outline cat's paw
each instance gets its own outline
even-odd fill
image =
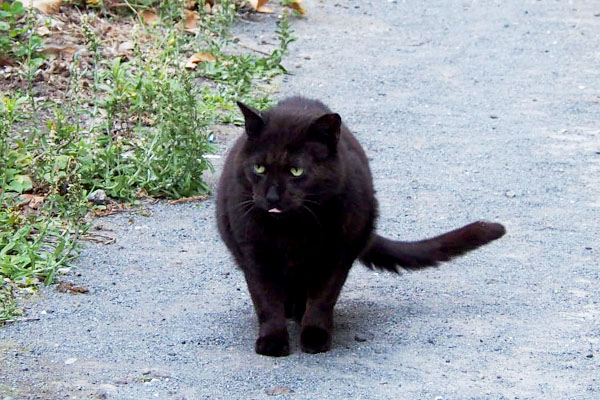
[[[256,353],[268,356],[277,357],[285,356],[289,355],[289,344],[287,339],[280,336],[274,335],[267,335],[269,336],[259,337],[256,342],[255,349]]]
[[[312,326],[308,326],[303,329],[301,335],[301,347],[304,352],[313,354],[316,353],[325,352],[329,350],[331,346],[331,337],[329,332],[324,329],[318,327]]]

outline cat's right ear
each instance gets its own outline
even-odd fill
[[[246,133],[249,138],[257,138],[260,134],[264,127],[265,123],[259,111],[257,111],[250,107],[238,101],[237,104],[244,116],[245,122],[245,127]]]

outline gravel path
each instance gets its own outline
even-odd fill
[[[72,295],[50,287],[30,301],[29,317],[40,319],[0,328],[0,398],[217,399],[258,399],[276,397],[294,399],[600,399],[600,227],[600,5],[595,1],[396,1],[305,0],[308,18],[294,22],[297,38],[286,64],[294,74],[281,81],[279,97],[300,93],[321,99],[340,114],[364,145],[369,155],[381,206],[379,231],[391,237],[422,238],[481,218],[504,222],[509,233],[502,240],[439,268],[398,276],[371,272],[356,265],[338,303],[333,350],[325,354],[305,355],[298,350],[298,329],[291,323],[292,355],[280,360],[253,354],[257,325],[243,279],[215,231],[213,198],[197,204],[148,206],[152,216],[125,214],[95,220],[97,232],[117,238],[115,245],[88,244],[78,261],[79,269],[62,279],[89,287],[90,294]],[[273,16],[260,23],[240,23],[237,34],[249,43],[272,42]]]

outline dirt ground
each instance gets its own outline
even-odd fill
[[[378,230],[386,236],[417,240],[481,218],[505,223],[508,233],[504,238],[476,252],[435,269],[397,276],[369,271],[358,265],[353,269],[338,304],[332,352],[309,356],[298,349],[298,329],[290,322],[292,355],[277,360],[253,353],[257,324],[243,278],[220,241],[215,226],[213,197],[201,203],[149,205],[147,213],[120,214],[96,220],[94,231],[117,239],[113,245],[87,244],[77,263],[79,268],[61,279],[90,288],[88,294],[59,293],[53,285],[28,301],[28,321],[0,328],[0,399],[106,398],[111,399],[258,399],[276,397],[297,399],[600,399],[600,272],[599,268],[600,172],[600,4],[594,1],[387,1],[306,1],[307,17],[294,22],[297,39],[286,64],[291,73],[279,83],[277,97],[299,94],[319,98],[340,114],[364,146],[370,159],[381,208]],[[262,21],[239,23],[235,33],[247,43],[270,43],[276,16],[262,16]],[[224,155],[231,135],[220,136]]]

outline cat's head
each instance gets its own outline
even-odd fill
[[[337,114],[314,110],[306,110],[282,107],[276,107],[261,113],[241,103],[238,104],[245,118],[245,141],[238,161],[238,178],[248,190],[255,207],[274,216],[282,216],[310,212],[338,193],[343,171],[338,150],[341,128],[341,117]]]

